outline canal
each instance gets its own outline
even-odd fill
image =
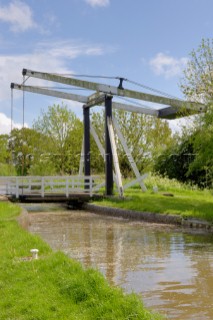
[[[83,211],[68,211],[64,208],[57,205],[45,205],[31,204],[25,206],[30,213],[30,224],[29,229],[32,233],[40,235],[54,250],[61,250],[70,257],[79,261],[86,267],[94,267],[101,271],[111,284],[122,287],[128,293],[133,291],[140,295],[146,307],[166,315],[168,319],[185,320],[213,320],[213,234],[196,233],[170,226],[144,223],[109,217],[101,216]]]

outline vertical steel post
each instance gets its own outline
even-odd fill
[[[113,161],[112,150],[111,146],[109,133],[108,126],[108,118],[111,119],[112,119],[112,96],[105,96],[105,165],[106,185],[106,195],[113,195]]]
[[[84,124],[84,175],[86,176],[90,176],[90,110],[88,107],[84,106],[83,106]],[[85,182],[84,189],[89,189],[89,180],[85,178]]]

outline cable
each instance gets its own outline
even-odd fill
[[[143,84],[139,83],[135,81],[130,80],[126,78],[115,76],[109,76],[97,75],[81,74],[65,73],[67,74],[58,73],[54,73],[54,75],[67,76],[74,77],[78,77],[97,78],[107,79],[116,80],[125,81],[150,91],[160,94],[160,95],[171,99],[175,99],[180,101],[184,101],[183,100],[177,97],[164,92],[153,88]],[[88,90],[86,89],[75,89],[70,88],[67,90]],[[23,81],[22,85],[31,77],[29,76]],[[64,89],[66,88],[53,87],[51,88],[60,89]],[[47,87],[42,87],[45,88],[49,88]]]
[[[136,82],[128,79],[123,79],[126,81],[133,84],[141,87],[146,89],[157,93],[166,97],[179,100],[179,101],[183,101],[180,98],[173,96],[169,94],[156,89],[150,87]]]
[[[130,83],[141,87],[150,91],[155,92],[161,95],[172,99],[176,99],[182,101],[181,99],[177,97],[164,92],[153,88],[139,83],[128,79],[126,78],[116,76],[110,76],[92,75],[88,75],[80,74],[82,75],[70,74],[62,74],[65,75],[69,75],[75,77],[81,77],[96,78],[109,79],[118,80],[122,79],[122,80]]]
[[[128,102],[132,103],[134,105],[135,103],[135,106],[139,106],[144,108],[158,110],[154,108],[153,108],[150,106],[145,105],[138,103],[140,102],[134,101],[133,100],[120,96],[119,95],[119,99],[121,99]]]
[[[75,77],[81,77],[96,78],[109,79],[118,80],[123,79],[123,81],[125,81],[141,87],[147,89],[147,90],[155,92],[161,95],[169,98],[176,99],[181,101],[181,99],[177,97],[161,91],[145,85],[139,83],[128,79],[126,78],[116,76],[104,76],[98,75],[74,74],[59,74],[62,75],[69,75]]]
[[[24,85],[26,81],[31,77],[29,76],[25,79],[24,77],[26,76],[23,76],[23,80],[22,85]]]

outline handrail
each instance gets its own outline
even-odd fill
[[[0,177],[0,190],[4,190],[4,194],[13,195],[18,199],[21,195],[39,195],[43,198],[47,195],[53,194],[56,195],[63,195],[68,198],[70,194],[81,193],[89,194],[91,196],[95,193],[97,193],[103,185],[102,179],[98,176],[81,176],[76,176],[14,176]]]

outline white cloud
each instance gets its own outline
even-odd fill
[[[82,43],[77,44],[69,41],[60,41],[62,42],[48,43],[40,43],[36,48],[31,54],[15,55],[4,55],[0,56],[0,101],[5,100],[10,98],[10,83],[13,82],[17,83],[21,83],[23,79],[21,73],[23,68],[47,72],[66,74],[67,73],[74,73],[71,69],[67,67],[68,62],[70,66],[70,60],[84,55],[91,55],[91,56],[104,54],[104,50],[101,46],[81,44]],[[44,85],[44,82],[40,80],[33,79],[33,84],[38,85]],[[17,97],[22,93],[17,92],[14,97]],[[26,84],[30,84],[29,79]],[[47,85],[46,81],[45,85]]]
[[[99,6],[100,7],[105,7],[109,5],[110,3],[110,1],[108,0],[85,0],[90,6],[95,7]]]
[[[182,71],[186,65],[188,61],[189,60],[185,57],[178,59],[166,54],[162,53],[158,53],[153,59],[151,59],[149,63],[151,67],[155,74],[164,76],[167,78],[171,78],[180,75]]]
[[[47,54],[43,53],[37,54],[36,52],[31,54],[24,55],[4,56],[0,56],[0,85],[2,90],[0,92],[0,100],[4,100],[9,99],[10,95],[10,82],[20,83],[23,81],[21,73],[23,68],[26,68],[44,71],[58,72],[64,73],[68,71],[64,67],[63,62],[59,59],[52,57]],[[18,97],[19,93],[16,93],[16,97]],[[35,83],[39,84],[42,82],[37,82]]]
[[[51,43],[49,42],[43,42],[39,44],[36,51],[38,52],[42,52],[47,51],[49,55],[56,58],[61,57],[65,58],[72,59],[76,58],[80,56],[87,55],[93,56],[100,55],[104,54],[104,50],[108,50],[107,48],[103,49],[103,47],[99,45],[81,44],[83,43],[77,42],[64,40],[56,42]]]
[[[11,118],[8,118],[4,113],[0,113],[0,134],[9,134],[11,130]],[[12,128],[20,128],[18,129],[22,128],[22,124],[18,123],[12,122]],[[27,127],[27,124],[25,124],[25,127]]]
[[[10,24],[11,26],[11,30],[14,32],[23,32],[29,29],[37,27],[37,26],[33,19],[33,15],[31,10],[29,6],[25,4],[25,3],[18,0],[14,0],[7,5],[9,6],[0,6],[0,21],[2,21]]]

